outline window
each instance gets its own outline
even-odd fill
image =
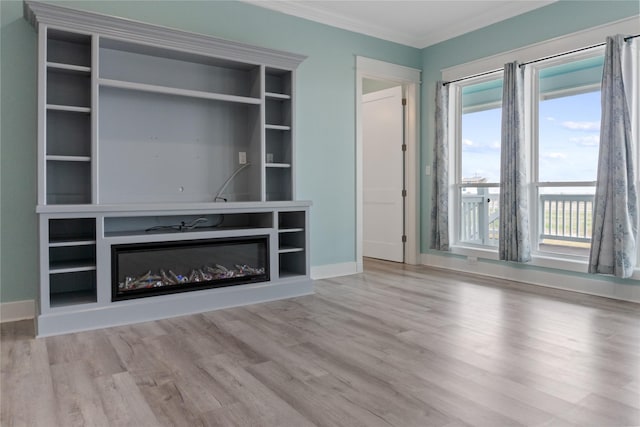
[[[533,120],[535,132],[532,139],[534,196],[532,202],[532,241],[539,251],[587,258],[591,242],[592,215],[597,171],[601,109],[601,96],[600,85],[603,69],[603,47],[584,54],[566,56],[533,65],[531,81],[534,87],[532,104]]]
[[[458,138],[459,166],[457,170],[456,178],[459,213],[457,220],[458,240],[465,244],[485,246],[497,246],[498,240],[500,161],[502,79],[498,72],[498,78],[494,75],[478,80],[470,80],[459,86],[457,93],[461,110],[456,128],[460,130],[457,134]]]
[[[600,117],[600,84],[602,76],[604,48],[597,48],[576,54],[528,65],[525,80],[531,96],[526,97],[525,113],[529,115],[528,135],[530,164],[530,213],[531,239],[537,252],[568,257],[588,257],[590,247],[593,203],[597,170]],[[456,109],[455,126],[455,192],[454,197],[456,209],[455,226],[456,244],[494,250],[498,247],[501,123],[502,71],[490,75],[461,81],[452,85]]]

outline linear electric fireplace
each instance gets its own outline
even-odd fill
[[[269,236],[252,236],[231,238],[166,242],[112,245],[112,300],[114,301],[219,287],[223,287],[258,282],[269,281]]]

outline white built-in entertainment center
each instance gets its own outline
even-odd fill
[[[25,1],[24,16],[38,31],[38,201],[40,252],[40,290],[36,334],[44,336],[150,320],[313,293],[309,270],[309,201],[295,201],[294,73],[304,56],[278,51],[45,3]]]

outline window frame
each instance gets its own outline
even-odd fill
[[[597,181],[540,181],[539,121],[539,106],[541,101],[539,83],[539,77],[541,70],[555,66],[597,57],[604,55],[605,46],[595,46],[587,50],[544,60],[527,65],[525,69],[525,138],[528,144],[529,165],[528,186],[528,200],[530,208],[529,226],[533,256],[556,258],[560,260],[571,260],[588,263],[588,256],[574,255],[540,249],[540,237],[542,233],[540,226],[540,188],[576,187],[595,188]],[[593,84],[576,90],[565,90],[566,95],[557,96],[557,98],[591,92],[590,88],[600,88],[600,85]]]
[[[450,94],[450,99],[454,100],[452,111],[453,111],[453,119],[449,123],[454,123],[453,130],[450,129],[450,141],[453,141],[453,146],[450,145],[451,153],[453,153],[453,168],[449,168],[453,171],[453,192],[450,191],[450,200],[452,200],[450,212],[454,212],[452,241],[454,247],[469,247],[484,251],[497,252],[497,246],[461,241],[462,221],[462,212],[461,208],[462,198],[462,188],[500,188],[500,182],[482,183],[464,183],[462,173],[462,117],[463,113],[462,100],[462,92],[465,87],[483,83],[502,78],[504,73],[501,68],[490,73],[456,82],[450,84],[450,90],[454,93]]]
[[[500,52],[493,55],[441,69],[441,79],[445,81],[452,81],[484,73],[490,70],[501,71],[505,63],[515,61],[523,63],[554,55],[603,43],[606,37],[612,34],[637,34],[637,15],[621,20],[575,32],[551,39],[507,51]],[[460,256],[467,257],[470,264],[474,264],[477,259],[498,260],[498,255],[496,250],[460,244],[457,240],[459,230],[453,228],[454,219],[452,215],[459,215],[452,196],[449,200],[450,219],[449,224],[449,235],[456,238],[451,238],[450,253]],[[553,256],[548,256],[544,254],[534,253],[532,260],[528,265],[582,273],[587,271],[588,260]],[[454,126],[450,126],[449,133],[450,148],[449,169],[449,194],[455,196],[457,201],[456,171],[455,160],[457,154],[454,150],[457,144],[452,143],[455,139]],[[640,190],[640,147],[635,147],[637,162],[636,166],[637,184]],[[632,279],[640,280],[640,247],[638,253],[638,264]],[[456,112],[452,107],[449,112],[449,123],[454,123]],[[636,120],[635,128],[640,136],[640,120]],[[638,94],[640,98],[640,76],[637,76]],[[450,93],[450,100],[455,101],[454,91]],[[525,96],[530,95],[526,85]],[[528,189],[530,194],[533,186],[529,184]],[[640,40],[636,39],[636,46],[640,45]],[[640,228],[638,238],[640,242]],[[528,178],[531,182],[531,173]],[[529,122],[526,126],[532,126]]]

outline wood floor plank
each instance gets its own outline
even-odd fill
[[[315,295],[126,326],[34,340],[32,320],[0,324],[0,425],[5,426],[232,426],[289,427],[334,426],[463,427],[467,426],[608,427],[640,425],[640,305],[495,279],[418,266],[366,260],[365,273],[317,281]]]

